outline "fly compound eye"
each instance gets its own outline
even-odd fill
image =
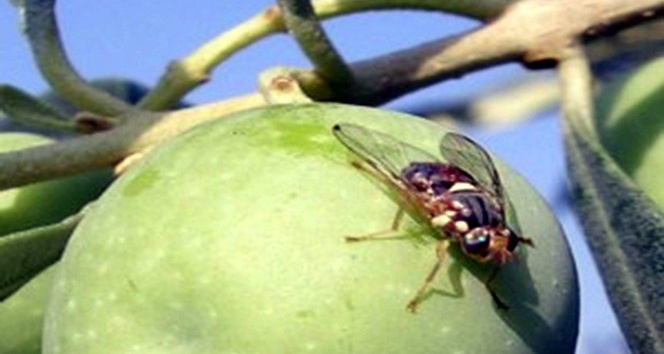
[[[487,256],[491,241],[491,236],[488,230],[480,229],[476,229],[464,235],[462,241],[462,246],[466,253],[470,255],[474,255],[482,257]]]

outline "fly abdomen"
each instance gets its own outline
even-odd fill
[[[457,221],[463,221],[468,225],[468,229],[471,230],[477,227],[488,226],[497,226],[502,225],[504,221],[502,215],[502,211],[500,206],[491,195],[481,190],[463,190],[455,192],[451,192],[449,198],[463,206],[458,214],[453,218]]]

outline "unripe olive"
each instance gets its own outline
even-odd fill
[[[628,75],[614,81],[604,87],[597,102],[597,123],[602,143],[623,170],[632,177],[636,184],[664,210],[664,183],[662,183],[662,171],[664,171],[664,123],[663,115],[664,109],[664,58],[659,58],[644,65]]]
[[[120,178],[99,201],[74,234],[63,257],[48,308],[45,342],[45,353],[381,353],[573,353],[576,340],[578,320],[578,289],[574,267],[561,229],[545,203],[520,176],[501,163],[496,163],[517,212],[524,235],[532,238],[536,248],[519,247],[517,259],[502,267],[494,283],[497,293],[509,306],[509,310],[497,309],[484,283],[493,268],[468,259],[453,242],[442,268],[416,314],[405,309],[436,261],[436,242],[428,228],[408,218],[404,221],[402,239],[347,243],[344,236],[365,234],[389,228],[399,205],[387,195],[381,183],[351,165],[348,152],[330,132],[334,123],[349,122],[379,130],[437,155],[438,143],[447,130],[435,124],[402,114],[373,109],[332,104],[280,105],[247,111],[200,126],[154,149],[146,158]]]

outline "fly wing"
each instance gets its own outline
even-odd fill
[[[402,177],[402,170],[414,162],[441,162],[436,157],[422,150],[386,134],[356,125],[343,123],[335,125],[332,130],[337,139],[347,148],[360,158],[364,164],[368,166],[365,170],[389,187],[395,193],[400,203],[400,207],[406,211],[412,217],[420,222],[428,223],[428,213],[423,201],[411,192],[411,187]]]
[[[507,195],[505,195],[503,201],[503,207],[505,215],[506,225],[510,227],[518,235],[523,235],[514,206]]]
[[[333,133],[341,143],[363,160],[374,168],[381,170],[392,178],[397,180],[401,180],[401,173],[404,168],[414,162],[439,162],[439,159],[428,153],[416,147],[401,141],[387,134],[383,133],[354,124],[343,123],[333,126]]]
[[[471,175],[481,186],[495,195],[502,207],[503,211],[503,217],[507,225],[519,234],[520,232],[519,223],[514,208],[505,191],[499,175],[492,158],[480,145],[468,138],[460,134],[454,133],[448,133],[442,139],[440,145],[440,151],[443,157],[450,163],[462,169]]]
[[[448,133],[442,139],[440,145],[440,151],[443,157],[450,163],[460,168],[471,175],[482,187],[491,192],[497,197],[502,200],[504,193],[500,178],[492,159],[484,149],[472,140],[460,134],[454,133]]]

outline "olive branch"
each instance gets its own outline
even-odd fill
[[[89,169],[113,165],[130,155],[140,152],[201,122],[222,117],[234,112],[268,103],[257,93],[192,108],[168,112],[148,113],[166,109],[210,78],[212,70],[233,54],[269,35],[285,31],[289,22],[301,46],[317,66],[312,70],[292,70],[288,72],[303,92],[313,100],[338,101],[361,104],[377,105],[435,83],[481,69],[510,62],[519,62],[534,68],[553,67],[570,43],[591,41],[601,36],[658,17],[664,8],[664,1],[646,0],[625,2],[618,0],[569,0],[552,2],[544,0],[467,2],[455,1],[318,1],[309,10],[315,14],[296,21],[284,21],[283,7],[273,6],[209,41],[184,58],[171,63],[155,88],[135,106],[131,106],[88,84],[71,65],[60,39],[54,7],[55,1],[25,0],[22,4],[23,25],[39,69],[55,91],[83,110],[105,117],[116,117],[117,124],[110,130],[62,142],[55,147],[39,147],[0,154],[0,190],[81,172]],[[488,22],[479,29],[429,42],[359,62],[345,63],[336,55],[331,55],[331,67],[323,66],[317,58],[326,53],[335,53],[331,46],[313,42],[296,33],[309,31],[308,26],[300,27],[297,22],[313,23],[318,20],[367,10],[403,8],[454,13]],[[334,90],[334,83],[325,79],[336,75],[340,69],[353,81],[342,90]],[[13,111],[20,118],[29,108],[24,105]]]

